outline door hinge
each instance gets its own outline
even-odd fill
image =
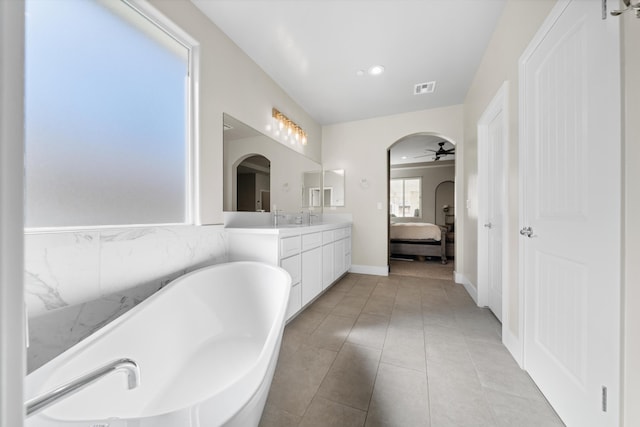
[[[607,412],[607,388],[606,386],[602,386],[602,412]]]

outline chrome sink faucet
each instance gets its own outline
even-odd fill
[[[107,375],[113,372],[120,371],[124,371],[127,373],[128,389],[134,389],[140,385],[140,370],[136,362],[127,358],[123,358],[114,361],[106,365],[88,373],[55,389],[41,395],[26,402],[26,415],[28,417],[44,409],[69,396],[74,394]]]
[[[273,213],[273,223],[274,227],[278,227],[279,223],[279,218],[285,218],[285,216],[282,212],[284,211],[276,210]]]

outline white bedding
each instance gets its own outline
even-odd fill
[[[401,240],[427,240],[429,239],[437,241],[441,241],[441,230],[439,226],[428,223],[420,223],[412,222],[410,223],[392,223],[390,229],[390,239]]]

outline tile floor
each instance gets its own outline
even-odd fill
[[[348,274],[295,319],[286,326],[278,364],[260,427],[314,426],[425,426],[542,427],[563,425],[527,374],[520,369],[500,341],[500,325],[488,310],[477,307],[462,286],[442,277],[442,268],[436,274],[413,277],[393,274],[388,277]]]

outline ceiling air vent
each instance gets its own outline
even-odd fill
[[[422,94],[433,93],[435,89],[436,82],[435,81],[431,81],[431,82],[416,84],[414,88],[414,95],[418,95]]]

